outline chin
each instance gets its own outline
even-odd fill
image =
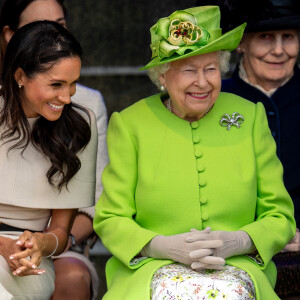
[[[61,117],[61,114],[57,115],[53,115],[51,116],[47,115],[43,115],[43,117],[47,120],[51,122],[56,121]]]
[[[273,75],[272,77],[268,78],[269,81],[273,83],[277,83],[280,84],[288,78],[290,76],[285,75],[281,75],[279,76]]]

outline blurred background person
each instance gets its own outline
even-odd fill
[[[110,119],[108,130],[108,149],[110,161],[102,175],[104,190],[96,206],[94,227],[105,245],[113,255],[106,267],[108,290],[103,299],[210,299],[214,298],[243,299],[279,299],[273,290],[276,277],[276,268],[271,258],[285,246],[295,233],[292,201],[284,186],[282,178],[282,166],[276,154],[276,146],[269,129],[264,108],[261,103],[254,104],[234,94],[221,93],[221,72],[227,70],[231,50],[235,49],[241,40],[245,24],[239,26],[224,35],[220,26],[220,14],[218,6],[205,6],[176,11],[168,17],[159,19],[150,29],[151,37],[152,60],[145,66],[152,80],[162,92],[143,99],[119,113],[115,112]]]
[[[94,207],[88,207],[90,208],[80,209],[76,217],[74,222],[66,251],[59,257],[55,257],[56,287],[53,299],[66,299],[67,297],[74,299],[89,299],[91,295],[94,300],[97,294],[99,281],[97,273],[93,265],[88,258],[88,248],[95,240],[96,236],[93,231],[92,222],[94,215]],[[6,0],[3,3],[0,13],[0,41],[1,45],[0,60],[2,62],[5,52],[7,44],[17,29],[31,22],[38,20],[47,20],[56,21],[66,28],[66,9],[64,5],[64,0]],[[95,113],[96,117],[98,133],[97,178],[97,182],[95,194],[95,201],[97,201],[102,191],[101,175],[104,167],[108,162],[106,143],[107,117],[105,104],[102,96],[99,91],[77,84],[76,94],[72,97],[72,101],[90,109]]]
[[[71,103],[71,97],[76,91],[76,84],[80,76],[82,52],[80,44],[76,40],[65,28],[55,22],[42,21],[28,24],[17,31],[7,46],[1,73],[1,86],[0,90],[1,100],[0,125],[1,130],[0,165],[1,188],[0,211],[0,298],[4,300],[13,299],[49,299],[54,291],[54,268],[51,256],[58,255],[63,252],[67,244],[70,230],[78,208],[92,205],[94,201],[95,174],[97,153],[97,131],[94,113],[78,105]]]
[[[277,146],[277,154],[283,164],[284,170],[283,176],[285,185],[294,203],[296,224],[300,228],[300,135],[300,125],[298,121],[298,116],[300,109],[300,71],[296,61],[299,57],[300,37],[300,1],[294,0],[276,0],[248,1],[244,2],[236,0],[214,1],[197,0],[196,5],[212,4],[219,5],[224,17],[221,21],[223,28],[228,31],[239,24],[247,22],[244,36],[236,50],[240,54],[238,63],[231,78],[222,81],[222,91],[236,94],[255,103],[262,102],[267,112],[269,126]],[[281,297],[289,295],[296,295],[300,300],[300,284],[298,279],[300,275],[300,236],[299,229],[297,229],[296,235],[289,245],[284,250],[297,252],[293,254],[291,253],[281,254],[273,259],[278,260],[278,280],[276,289]]]

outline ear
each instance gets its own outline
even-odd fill
[[[17,84],[20,85],[18,84],[24,85],[26,76],[24,72],[21,68],[19,68],[15,71],[14,76],[14,78]]]
[[[165,78],[165,74],[163,74],[159,76],[159,80],[161,85],[165,87],[165,82],[166,82]]]
[[[236,49],[236,52],[239,53],[241,53],[242,52],[241,47],[240,43]]]
[[[249,42],[250,38],[251,40],[251,35],[249,33],[245,33],[242,38],[240,42],[238,47],[237,48],[237,52],[242,53],[243,53],[247,50]]]
[[[8,45],[8,43],[12,37],[15,32],[7,25],[6,24],[3,28],[3,35],[6,42]]]
[[[244,51],[244,45],[243,41],[241,41],[236,49],[236,52],[241,53],[245,52]]]

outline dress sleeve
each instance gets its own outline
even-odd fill
[[[103,188],[101,178],[104,167],[108,164],[108,157],[106,140],[107,124],[107,112],[106,108],[105,103],[101,94],[98,92],[93,94],[93,99],[98,101],[94,101],[96,104],[93,110],[94,114],[95,112],[98,135],[98,145],[97,156],[96,179],[96,185],[95,200],[96,204],[102,192]],[[95,207],[93,206],[92,207],[82,208],[78,211],[87,215],[93,220],[95,213]]]
[[[104,190],[96,206],[94,222],[94,229],[100,237],[105,247],[117,258],[130,268],[134,268],[139,265],[129,263],[140,251],[157,233],[145,229],[135,222],[134,217],[136,213],[135,198],[135,192],[137,180],[138,154],[136,146],[133,142],[132,137],[126,127],[126,125],[122,118],[121,114],[115,112],[112,116],[109,123],[107,135],[107,141],[109,158],[109,162],[103,172],[102,179]]]
[[[247,232],[253,240],[262,262],[261,268],[264,269],[271,259],[273,255],[280,251],[294,236],[296,228],[295,221],[293,216],[294,210],[292,201],[283,183],[283,167],[276,154],[276,145],[269,128],[264,108],[261,103],[257,103],[255,119],[253,129],[253,137],[254,149],[256,157],[257,183],[257,192],[256,221],[240,229]]]
[[[98,141],[97,162],[96,189],[96,193],[95,197],[96,199],[95,203],[97,202],[103,190],[101,178],[104,167],[107,165],[108,161],[108,157],[106,140],[107,126],[107,112],[106,108],[105,103],[101,94],[99,92],[98,95],[97,108],[95,108],[96,120],[98,132]]]

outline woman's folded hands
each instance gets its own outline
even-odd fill
[[[45,273],[45,269],[40,269],[37,267],[41,264],[42,254],[44,248],[43,233],[33,233],[29,231],[25,230],[23,234],[19,237],[17,241],[13,241],[16,245],[18,247],[18,251],[9,256],[9,263],[14,275],[20,276],[33,275],[41,275]]]
[[[244,231],[212,231],[208,234],[204,235],[203,231],[199,231],[193,228],[191,231],[192,234],[187,237],[187,242],[193,243],[201,241],[205,242],[212,241],[217,241],[221,242],[221,245],[214,248],[212,256],[225,259],[229,257],[239,255],[248,254],[254,251],[255,247],[249,235]],[[191,266],[194,269],[200,269],[207,268],[203,265],[202,261],[198,260],[198,250],[193,250],[195,251],[190,252],[190,257],[195,260]]]
[[[183,264],[190,265],[194,270],[209,269],[223,269],[225,262],[225,258],[237,255],[240,255],[250,253],[255,249],[252,240],[246,232],[242,231],[211,231],[210,227],[200,231],[193,229],[190,232],[168,236],[159,235],[155,237],[142,249],[141,253],[142,255],[159,259],[170,259]]]

